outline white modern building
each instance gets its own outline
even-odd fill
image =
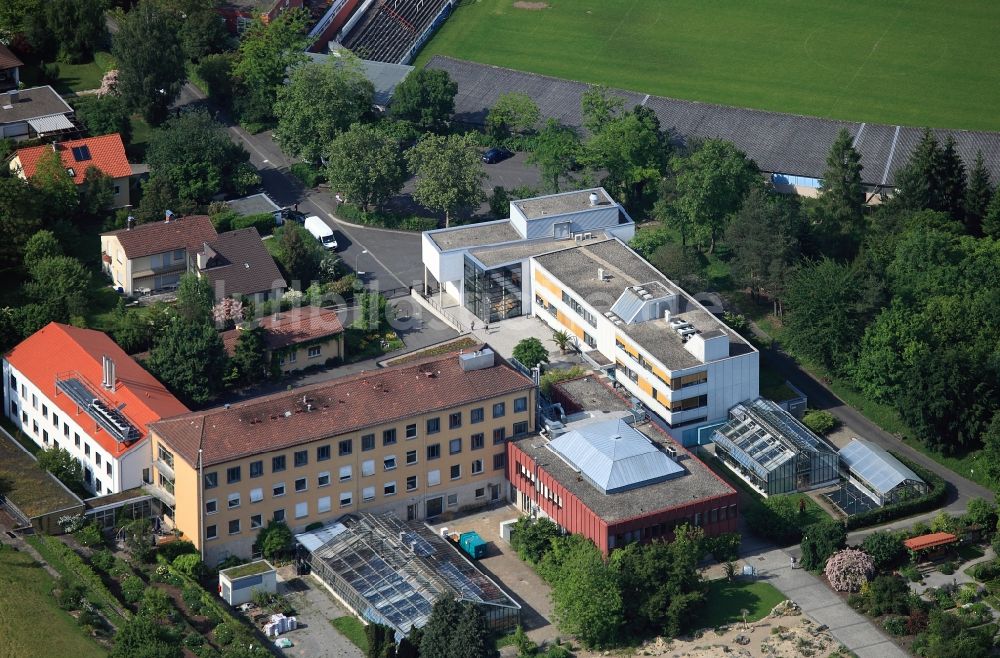
[[[432,276],[440,286],[439,296],[448,295],[481,320],[492,323],[531,313],[556,330],[568,332],[589,362],[618,381],[631,395],[662,419],[671,433],[688,445],[708,437],[709,432],[697,430],[724,422],[730,407],[759,395],[759,352],[747,341],[626,245],[636,231],[630,216],[602,187],[511,202],[510,219],[423,233],[425,285]]]
[[[3,359],[4,413],[17,428],[43,449],[63,448],[82,464],[85,487],[98,496],[121,492],[150,482],[151,456],[148,424],[165,417],[186,413],[188,409],[158,381],[102,332],[56,323],[51,323],[14,347]]]

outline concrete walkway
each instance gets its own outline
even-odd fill
[[[781,549],[772,549],[744,557],[742,561],[756,567],[761,580],[770,583],[798,605],[802,611],[818,624],[825,624],[835,638],[860,658],[906,658],[908,654],[890,640],[872,621],[849,607],[844,600],[817,577],[808,571],[800,568],[792,569],[790,565],[791,554]]]

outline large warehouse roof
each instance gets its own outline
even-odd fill
[[[814,178],[822,178],[828,152],[838,132],[843,128],[849,131],[862,158],[864,184],[892,187],[896,171],[907,162],[921,136],[922,128],[842,121],[686,101],[615,89],[611,91],[625,100],[626,109],[641,104],[654,110],[664,129],[672,130],[675,141],[681,142],[690,137],[727,139],[754,159],[762,171]],[[458,60],[438,55],[432,58],[426,68],[445,70],[459,86],[455,102],[456,118],[469,123],[483,124],[488,111],[502,93],[517,91],[525,93],[537,103],[543,118],[554,118],[568,125],[582,127],[580,97],[590,86],[584,83]],[[982,151],[984,161],[994,180],[1000,180],[1000,133],[956,130],[936,130],[939,139],[953,135],[960,157],[970,167],[978,151]]]
[[[868,441],[857,438],[853,438],[851,442],[839,451],[840,458],[850,470],[854,474],[882,495],[886,495],[899,485],[907,481],[924,482],[919,476],[884,449]]]

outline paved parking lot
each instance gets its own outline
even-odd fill
[[[362,652],[331,625],[330,620],[350,614],[314,576],[295,577],[294,567],[284,567],[278,570],[278,593],[286,596],[295,609],[298,626],[297,630],[281,635],[294,642],[291,648],[279,650],[284,656],[307,658],[363,658]]]
[[[476,562],[480,569],[489,576],[522,606],[522,624],[531,639],[538,643],[547,640],[553,640],[559,633],[552,620],[552,609],[549,594],[550,588],[527,563],[521,561],[514,551],[499,535],[500,522],[521,516],[516,508],[508,505],[503,507],[459,518],[433,526],[437,532],[443,527],[459,532],[475,531],[489,543],[487,556]]]

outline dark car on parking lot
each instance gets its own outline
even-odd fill
[[[501,147],[494,147],[485,152],[482,157],[483,162],[489,164],[494,164],[502,161],[512,156],[513,152]]]
[[[285,208],[281,209],[281,215],[283,220],[286,221],[290,220],[300,224],[304,224],[306,215],[305,214],[291,208]]]

